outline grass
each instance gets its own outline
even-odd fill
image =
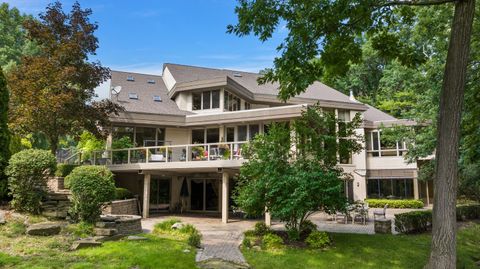
[[[287,268],[291,269],[302,268],[407,268],[423,268],[428,258],[430,246],[430,235],[426,234],[418,235],[375,235],[343,234],[332,234],[334,245],[325,250],[286,249],[279,251],[267,251],[242,248],[244,255],[250,265],[255,269],[278,268]],[[457,268],[477,268],[475,263],[480,261],[480,224],[472,224],[458,232],[458,259]]]
[[[195,249],[189,246],[186,239],[165,235],[144,235],[150,240],[105,242],[101,247],[69,251],[71,244],[79,235],[83,236],[89,233],[90,227],[84,224],[76,225],[64,230],[60,235],[46,237],[34,236],[27,236],[21,233],[26,228],[21,221],[10,220],[6,225],[0,226],[0,268],[119,268],[187,268],[195,268]],[[189,252],[183,252],[186,248]]]

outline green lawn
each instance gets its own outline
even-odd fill
[[[184,242],[173,239],[165,238],[160,238],[156,236],[147,236],[151,239],[147,241],[128,241],[106,242],[100,247],[80,250],[75,252],[65,251],[61,243],[57,246],[44,246],[44,249],[39,249],[30,255],[16,256],[0,253],[0,267],[9,268],[131,268],[137,266],[140,268],[195,268],[195,264],[194,259],[195,251]],[[191,250],[189,253],[183,253],[184,248]],[[62,249],[54,249],[59,246]]]
[[[59,235],[46,237],[34,236],[26,236],[23,220],[13,220],[0,227],[0,268],[128,268],[132,268],[136,266],[140,268],[195,268],[195,254],[196,250],[187,244],[186,239],[169,235],[144,235],[150,240],[138,241],[127,241],[105,242],[101,247],[84,249],[77,251],[68,251],[76,236],[89,230],[83,225],[71,225]],[[45,220],[41,218],[35,219],[29,218],[38,222]],[[187,248],[190,252],[184,252]]]
[[[409,268],[423,268],[427,260],[430,246],[430,235],[376,235],[332,234],[334,245],[328,249],[322,251],[293,249],[274,251],[261,251],[250,249],[242,249],[245,257],[250,265],[255,269],[272,268],[287,268],[291,269],[302,268],[326,268],[330,269],[343,268]],[[458,232],[458,268],[478,268],[474,263],[480,261],[480,224],[475,224]]]

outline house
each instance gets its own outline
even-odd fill
[[[162,76],[113,71],[108,82],[111,100],[122,105],[126,109],[118,116],[112,117],[112,133],[107,141],[107,150],[93,153],[91,163],[106,164],[114,173],[117,186],[126,188],[141,197],[144,217],[152,213],[166,211],[221,212],[223,222],[227,222],[232,202],[231,196],[241,164],[247,160],[242,155],[242,146],[259,133],[267,132],[270,122],[291,121],[299,117],[306,106],[319,103],[323,111],[334,113],[339,119],[348,121],[357,113],[362,114],[363,124],[356,132],[365,136],[364,150],[346,158],[339,158],[339,166],[352,175],[353,180],[345,182],[345,195],[351,200],[362,200],[368,197],[418,198],[428,196],[428,185],[418,183],[417,176],[417,163],[406,163],[404,156],[407,147],[403,141],[385,143],[379,126],[412,125],[410,121],[397,119],[319,82],[312,84],[306,91],[285,103],[277,99],[277,84],[257,85],[259,74],[229,70],[198,67],[166,63],[163,68]],[[119,139],[123,142],[124,149],[118,149]],[[117,149],[111,149],[112,143]]]

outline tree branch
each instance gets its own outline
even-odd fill
[[[382,7],[400,5],[419,6],[424,6],[439,5],[449,3],[457,2],[459,0],[431,0],[427,1],[421,0],[413,0],[409,1],[403,0],[398,0],[394,1],[390,1],[380,6]]]

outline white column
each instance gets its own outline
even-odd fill
[[[414,199],[419,199],[419,185],[416,171],[414,174],[413,181],[413,185]]]
[[[265,211],[265,222],[266,226],[270,227],[271,225],[271,217],[270,212],[266,211]]]
[[[223,172],[222,175],[222,223],[228,223],[229,205],[229,175],[227,172]]]
[[[148,218],[149,216],[149,209],[150,191],[150,187],[151,175],[149,174],[145,174],[144,177],[144,182],[143,201],[143,218]]]

